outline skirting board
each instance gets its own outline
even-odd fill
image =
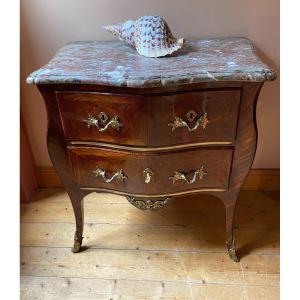
[[[252,169],[249,174],[242,188],[244,190],[253,190],[274,191],[280,191],[280,169]],[[62,183],[59,177],[53,167],[36,167],[36,175],[39,188],[46,188],[63,187]]]

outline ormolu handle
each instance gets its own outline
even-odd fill
[[[210,122],[208,118],[207,117],[207,113],[205,113],[199,117],[193,127],[189,127],[189,126],[186,121],[185,122],[182,118],[175,116],[174,121],[168,124],[168,126],[172,127],[172,132],[176,129],[178,128],[187,127],[188,131],[190,132],[194,131],[200,127],[203,129],[206,129],[208,123]],[[193,122],[190,120],[189,120],[189,121]]]
[[[95,126],[100,132],[104,132],[110,127],[111,127],[116,130],[119,130],[121,126],[123,126],[119,121],[119,117],[117,116],[115,116],[109,120],[109,117],[104,112],[100,112],[98,120],[96,117],[89,115],[88,118],[83,122],[87,123],[87,127],[90,128],[91,126]],[[103,125],[104,125],[104,127],[100,127],[99,122]]]
[[[173,181],[173,183],[174,185],[176,181],[181,180],[183,180],[187,182],[185,183],[191,184],[195,182],[197,178],[202,179],[203,179],[204,176],[207,175],[207,172],[204,171],[204,167],[202,165],[201,168],[193,172],[193,175],[191,179],[189,181],[187,178],[188,175],[184,174],[183,172],[175,171],[173,176],[169,177],[169,179]]]
[[[106,183],[110,183],[111,182],[115,179],[118,180],[123,181],[128,178],[125,176],[122,169],[114,173],[111,177],[112,178],[107,178],[106,175],[106,171],[98,167],[96,167],[96,169],[92,172],[94,173],[96,177],[102,177],[102,178]]]

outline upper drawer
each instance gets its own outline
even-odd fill
[[[151,129],[149,131],[148,142],[149,146],[158,146],[202,142],[218,143],[219,142],[233,142],[235,138],[239,110],[240,98],[241,94],[240,90],[220,90],[218,91],[209,91],[191,92],[162,96],[152,96],[147,99],[150,103],[149,121],[148,125]]]
[[[57,98],[65,135],[66,139],[73,140],[98,141],[140,146],[145,146],[147,139],[147,131],[146,127],[147,123],[145,96],[133,96],[95,93],[81,92],[57,92]]]

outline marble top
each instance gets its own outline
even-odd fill
[[[276,79],[276,73],[261,61],[256,55],[252,44],[247,38],[213,38],[209,39],[187,39],[183,48],[172,56],[157,58],[148,58],[139,55],[134,48],[121,41],[102,42],[98,41],[86,42],[75,42],[65,45],[48,64],[28,76],[27,83],[32,84],[59,84],[63,83],[86,84],[97,84],[115,86],[142,87],[157,87],[183,83],[214,81],[268,81]]]

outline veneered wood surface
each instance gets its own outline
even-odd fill
[[[57,97],[65,135],[66,139],[71,140],[97,141],[143,146],[147,144],[147,125],[146,102],[144,97],[131,95],[130,96],[122,95],[107,94],[93,93],[64,92],[57,93]],[[98,119],[100,111],[106,113],[109,118],[108,121],[115,116],[119,116],[119,122],[123,125],[119,130],[109,127],[106,132],[101,132],[94,126],[87,127],[85,121],[89,115]],[[98,124],[102,127],[105,126]]]
[[[129,145],[142,146],[166,146],[176,144],[181,144],[199,142],[234,142],[240,102],[240,90],[234,90],[203,91],[155,96],[116,95],[112,94],[67,92],[61,92],[57,93],[58,102],[65,135],[68,140],[89,141],[98,141]],[[93,116],[97,118],[100,112],[105,112],[110,118],[117,115],[123,126],[118,131],[112,128],[104,132],[100,132],[94,125],[89,128],[85,122],[89,115]],[[187,128],[178,128],[174,132],[168,124],[173,122],[176,116],[182,118],[192,128],[195,124],[197,119],[206,112],[208,116],[209,122],[205,130],[201,127],[190,133]],[[190,110],[194,110],[198,115],[194,122],[188,122],[186,115]]]
[[[252,82],[235,83],[231,82],[227,84],[226,82],[210,84],[204,83],[189,86],[182,85],[166,89],[166,92],[173,91],[179,93],[194,86],[198,88],[203,87],[210,88],[214,91],[217,87],[223,90],[234,86],[242,88],[242,95],[240,103],[237,128],[236,133],[236,140],[234,144],[234,152],[232,165],[230,160],[225,161],[227,172],[222,172],[222,176],[216,173],[215,179],[222,183],[228,179],[229,169],[232,175],[226,192],[210,192],[210,194],[217,196],[222,200],[225,206],[226,220],[226,236],[227,246],[231,249],[232,257],[236,262],[233,231],[234,217],[237,197],[244,181],[251,167],[255,153],[257,138],[256,121],[255,117],[256,109],[256,103],[262,83]],[[78,176],[75,180],[72,177],[72,165],[67,158],[67,146],[59,113],[56,95],[56,91],[69,88],[81,90],[87,89],[88,92],[101,91],[110,92],[109,87],[93,86],[85,86],[75,85],[71,86],[41,85],[39,87],[45,99],[50,117],[48,136],[48,147],[53,164],[61,177],[71,198],[75,214],[77,225],[76,236],[81,239],[81,235],[83,227],[83,223],[82,196],[94,190],[85,191],[83,195],[79,189]],[[143,94],[147,96],[147,93],[158,95],[157,93],[162,91],[162,88],[145,90],[139,89],[123,88],[119,90],[125,94],[130,94],[136,91],[136,95]],[[188,161],[192,161],[194,157],[188,156],[184,160],[176,159],[176,163],[180,162],[184,168]],[[164,185],[160,185],[161,194],[166,194],[166,189]],[[90,164],[92,160],[86,157],[86,165]],[[219,165],[224,166],[224,161],[216,161]],[[186,149],[182,149],[183,153],[191,150]],[[165,170],[164,165],[160,165],[161,169]],[[115,191],[112,186],[109,190]],[[171,161],[166,165],[172,165]],[[109,157],[106,157],[106,161],[108,162]],[[93,179],[87,178],[89,182]],[[210,156],[205,158],[210,160]],[[111,88],[112,91],[117,89]],[[149,107],[147,109],[149,113]]]
[[[70,198],[72,205],[76,222],[75,238],[81,239],[83,230],[83,221],[84,217],[83,204],[83,199],[84,195],[78,187],[77,183],[73,181],[72,169],[69,163],[69,160],[66,149],[66,142],[63,129],[63,125],[61,121],[58,104],[55,91],[43,90],[41,87],[40,91],[41,91],[46,104],[48,116],[48,121],[47,144],[49,155],[54,167],[58,173]]]
[[[69,147],[69,152],[71,159],[75,176],[75,180],[80,187],[99,188],[109,189],[136,194],[163,194],[201,188],[211,188],[226,189],[228,185],[233,152],[231,147],[223,148],[196,148],[187,150],[183,150],[158,152],[139,152],[114,150],[105,148],[79,147]],[[190,174],[187,178],[190,180],[194,171],[203,167],[207,174],[201,179],[197,179],[193,184],[188,184],[184,181],[178,181],[174,184],[169,178],[177,171]],[[122,170],[127,177],[124,181],[115,180],[110,183],[106,183],[101,177],[96,177],[93,171],[97,167],[107,171],[107,177],[109,178],[117,171]],[[154,173],[153,178],[148,184],[144,182],[143,171],[145,168],[150,168]]]
[[[239,119],[237,131],[237,136],[234,151],[230,184],[230,188],[225,192],[219,195],[213,194],[217,196],[223,201],[225,207],[226,221],[226,243],[229,248],[235,249],[234,241],[235,241],[233,232],[236,203],[239,193],[252,165],[255,154],[257,142],[256,111],[256,105],[259,93],[263,83],[252,83],[250,84],[245,84],[243,88],[243,94],[239,114]]]
[[[246,178],[245,182],[243,183],[242,190],[267,191],[280,191],[280,169],[251,169],[249,173]],[[43,188],[56,188],[63,187],[62,181],[57,173],[53,167],[37,167],[36,172],[38,187]]]
[[[148,141],[149,146],[157,146],[189,143],[198,142],[234,142],[235,138],[240,102],[241,91],[237,89],[235,90],[198,91],[158,96],[148,96],[148,103],[149,128],[148,132],[149,136]],[[173,131],[171,127],[166,125],[173,122],[175,117],[179,117],[184,120],[188,124],[190,128],[194,127],[197,119],[205,113],[207,113],[207,117],[209,122],[204,130],[200,125],[195,131],[189,132],[186,127],[178,128]],[[189,122],[186,115],[192,109],[197,115],[195,121]]]
[[[98,84],[97,85],[91,84],[73,84],[69,83],[51,84],[46,84],[38,85],[39,89],[43,91],[53,92],[57,91],[62,92],[69,92],[73,91],[84,92],[97,92],[102,93],[125,94],[138,95],[161,94],[178,92],[189,91],[195,91],[211,89],[219,89],[230,88],[234,89],[239,88],[243,88],[244,85],[249,83],[241,81],[209,81],[205,82],[195,82],[188,84],[182,84],[160,87],[150,88],[152,87],[131,87],[109,86]]]

